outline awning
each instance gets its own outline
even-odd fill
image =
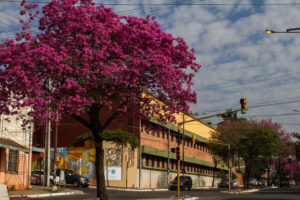
[[[30,150],[22,145],[21,145],[14,141],[6,138],[0,138],[0,147],[9,149],[22,151],[26,153],[29,153],[30,151]]]
[[[45,152],[45,148],[40,148],[32,146],[32,152],[37,152],[42,153],[40,152]]]

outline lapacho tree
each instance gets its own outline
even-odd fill
[[[38,22],[38,31],[33,35],[30,29],[30,23],[35,21],[39,11],[38,5],[24,2],[20,3],[23,7],[21,11],[23,28],[15,39],[3,41],[0,45],[0,112],[11,114],[11,108],[31,107],[32,111],[29,114],[32,118],[41,122],[47,119],[56,120],[56,113],[59,113],[59,120],[63,114],[71,116],[89,129],[93,134],[96,150],[96,160],[97,196],[102,200],[108,199],[106,191],[104,176],[102,136],[103,130],[120,114],[128,112],[128,108],[134,108],[136,115],[145,119],[154,116],[161,121],[167,121],[174,120],[173,114],[180,111],[189,112],[189,103],[196,103],[196,93],[191,89],[194,73],[201,67],[195,61],[194,51],[188,47],[182,38],[175,38],[169,33],[164,32],[153,17],[144,18],[128,16],[119,16],[110,9],[102,5],[97,5],[91,0],[53,0],[42,7],[42,14]],[[98,113],[104,110],[110,113],[110,117],[104,117]]]

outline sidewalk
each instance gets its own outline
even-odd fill
[[[32,189],[24,190],[10,191],[9,194],[10,198],[27,198],[25,197],[31,198],[46,197],[55,196],[66,195],[83,194],[83,192],[79,190],[76,190],[68,188],[63,189],[63,188],[59,191],[52,192],[52,187],[47,187],[35,185],[32,185]]]
[[[47,197],[56,196],[67,195],[84,194],[82,191],[71,188],[68,187],[63,189],[63,188],[58,192],[54,192],[52,191],[52,187],[47,187],[35,185],[32,185],[32,189],[25,190],[11,191],[9,193],[10,198],[32,198]],[[230,194],[238,194],[256,192],[260,190],[262,190],[270,188],[276,188],[274,187],[266,187],[268,188],[252,189],[244,190],[240,188],[231,190]],[[135,189],[115,188],[113,188],[109,187],[108,190],[112,190],[133,191],[139,192],[152,191],[166,191],[169,189],[141,189],[143,190]],[[169,198],[164,198],[167,200],[180,200],[178,199],[187,200],[193,200],[200,199],[197,197],[185,197],[177,198],[174,196]],[[222,193],[228,193],[228,191],[219,191]],[[90,188],[96,188],[96,186],[90,186]],[[155,199],[147,199],[150,200],[159,200],[154,198]],[[97,198],[92,198],[93,200]],[[202,188],[205,189],[209,189],[207,188]],[[161,199],[165,199],[163,198],[158,198]]]
[[[237,189],[233,189],[229,192],[230,191],[221,191],[221,193],[235,194],[239,194],[248,193],[257,192],[261,190],[264,190],[272,188],[278,188],[275,186],[269,186],[271,187],[256,188],[251,188],[245,189],[241,188]]]

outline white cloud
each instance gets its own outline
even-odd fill
[[[280,31],[293,27],[300,27],[299,19],[299,11],[300,5],[275,5],[261,6],[249,5],[254,2],[250,0],[238,0],[226,1],[220,0],[208,1],[190,1],[194,3],[231,3],[232,5],[193,5],[175,6],[141,5],[141,3],[168,3],[172,0],[113,0],[98,1],[98,3],[109,3],[138,4],[136,5],[109,5],[113,10],[122,14],[144,16],[148,13],[155,16],[163,29],[177,37],[183,37],[190,47],[196,49],[197,62],[203,66],[196,75],[194,80],[195,84],[194,88],[198,91],[198,103],[191,106],[193,112],[216,111],[239,107],[239,98],[247,97],[249,106],[268,103],[300,99],[299,74],[283,78],[236,87],[209,90],[209,88],[227,85],[231,85],[265,79],[299,71],[300,55],[300,34],[275,34],[269,35],[263,32],[268,28]],[[246,116],[250,116],[280,113],[291,113],[295,109],[300,109],[300,103],[282,105],[249,109]],[[300,115],[295,116],[273,117],[274,121],[288,123],[299,123]],[[19,17],[15,4],[9,4],[0,3],[0,9],[10,9],[9,12],[13,14],[12,5],[14,5],[15,15]],[[268,1],[254,1],[266,3],[290,3],[299,1],[276,0]],[[300,132],[300,126],[283,125],[287,130]],[[9,27],[2,26],[2,35],[14,26],[12,21]],[[216,123],[219,119],[213,118],[207,120]],[[269,117],[256,117],[260,119]],[[244,5],[233,5],[235,3]]]

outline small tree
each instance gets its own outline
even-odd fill
[[[285,165],[289,164],[288,163],[287,161],[289,157],[289,156],[293,155],[295,150],[294,146],[294,142],[292,140],[292,135],[283,130],[281,125],[269,119],[270,120],[262,120],[261,123],[263,126],[271,129],[279,133],[280,137],[280,142],[276,150],[271,156],[266,156],[266,160],[268,164],[268,185],[271,185],[275,183],[276,179],[282,175],[284,171]],[[276,172],[275,177],[274,175],[271,181],[270,180],[270,167],[274,165],[275,166]]]
[[[7,40],[0,45],[0,112],[11,114],[9,107],[17,108],[30,106],[33,110],[28,114],[40,123],[47,119],[55,121],[57,112],[60,120],[62,113],[71,116],[89,129],[93,134],[96,151],[96,161],[97,196],[104,200],[108,199],[105,185],[103,159],[102,133],[116,117],[131,111],[143,119],[148,119],[153,116],[162,122],[175,120],[173,114],[180,111],[189,112],[189,103],[196,103],[196,94],[191,88],[194,74],[201,66],[195,62],[194,50],[190,50],[182,38],[174,38],[171,34],[164,32],[154,18],[144,18],[125,16],[119,16],[110,9],[102,5],[98,6],[91,0],[53,0],[42,7],[43,15],[39,20],[39,32],[34,36],[30,35],[29,23],[33,21],[39,11],[34,9],[39,5],[28,3],[24,0],[21,4],[25,8],[20,12],[27,20],[22,22],[24,26],[21,33],[17,34],[17,42],[13,40]],[[103,111],[111,116],[102,116]],[[12,98],[18,102],[11,102]],[[149,94],[153,92],[156,96]]]
[[[279,144],[279,133],[273,130],[266,127],[255,121],[249,120],[251,121],[242,120],[244,121],[228,121],[223,122],[218,128],[218,132],[211,133],[211,140],[222,143],[231,144],[231,156],[238,155],[244,160],[245,164],[245,172],[243,177],[244,187],[249,187],[249,179],[251,175],[254,162],[258,157],[263,156],[270,156],[276,149]],[[220,151],[220,155],[225,159],[224,152]]]
[[[295,139],[296,139],[295,148],[295,154],[297,159],[300,160],[300,134],[295,132],[295,133],[292,134]]]

